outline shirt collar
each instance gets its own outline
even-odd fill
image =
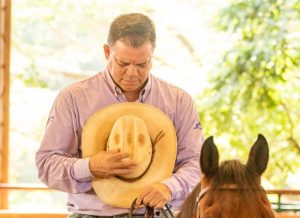
[[[152,76],[153,75],[149,74],[148,79],[146,83],[146,84],[143,89],[140,93],[140,101],[143,102],[144,102],[147,97],[149,94],[151,89],[152,83]]]
[[[104,72],[104,76],[105,78],[108,83],[108,85],[112,91],[115,97],[118,97],[118,95],[122,95],[122,92],[120,88],[116,85],[111,76],[107,67]],[[141,91],[140,93],[139,100],[140,102],[144,102],[146,98],[149,94],[151,89],[152,83],[152,76],[153,75],[149,74],[148,79],[145,86],[144,87]]]

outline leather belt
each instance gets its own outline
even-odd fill
[[[119,214],[121,215],[107,216],[93,216],[96,218],[96,217],[99,218],[127,218],[130,216],[127,214]],[[142,214],[138,214],[140,215],[132,215],[133,218],[144,218],[144,215]]]
[[[129,214],[127,213],[123,214],[120,214],[112,216],[98,216],[94,215],[78,214],[71,214],[67,217],[70,218],[128,218],[129,216]],[[144,214],[133,214],[132,217],[135,218],[144,218]]]

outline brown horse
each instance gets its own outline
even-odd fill
[[[231,160],[223,161],[219,166],[219,154],[216,145],[214,144],[213,137],[209,137],[203,144],[200,157],[200,166],[203,173],[204,177],[186,200],[181,211],[177,216],[179,218],[270,218],[275,217],[265,192],[261,186],[261,181],[260,177],[265,170],[267,166],[269,155],[269,151],[267,142],[264,136],[259,134],[257,139],[250,151],[247,164],[243,164],[237,160]]]

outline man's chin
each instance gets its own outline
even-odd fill
[[[139,87],[135,85],[136,86],[130,85],[125,86],[127,85],[121,87],[123,91],[128,92],[135,92],[139,90]]]

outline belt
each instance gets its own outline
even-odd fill
[[[111,216],[98,216],[94,215],[80,214],[74,213],[76,214],[69,214],[67,218],[127,218],[129,217],[129,213],[120,214]],[[166,204],[166,210],[162,209],[160,211],[156,211],[155,213],[155,217],[158,218],[168,218],[170,214],[170,217],[174,217],[171,210],[169,205]],[[131,217],[134,218],[143,218],[146,216],[143,214],[132,214]],[[132,213],[132,211],[129,212]],[[168,211],[169,215],[167,213]]]
[[[127,218],[130,216],[127,214],[118,214],[120,215],[108,216],[95,216],[95,218],[97,217],[98,218]],[[143,214],[135,215],[133,213],[132,217],[135,218],[144,218],[144,215]]]
[[[68,218],[128,218],[129,216],[129,214],[127,213],[125,214],[120,214],[112,216],[97,216],[93,215],[79,214],[72,214],[68,215]],[[144,218],[144,214],[133,214],[132,217],[135,218]]]
[[[112,216],[97,216],[93,215],[79,214],[71,214],[66,217],[69,218],[128,218],[129,216],[129,214],[127,213],[125,214],[120,214]],[[134,214],[133,213],[132,218],[143,218],[146,216],[143,214]],[[169,216],[161,215],[155,215],[156,218],[166,218]],[[170,216],[173,217],[175,216]]]

